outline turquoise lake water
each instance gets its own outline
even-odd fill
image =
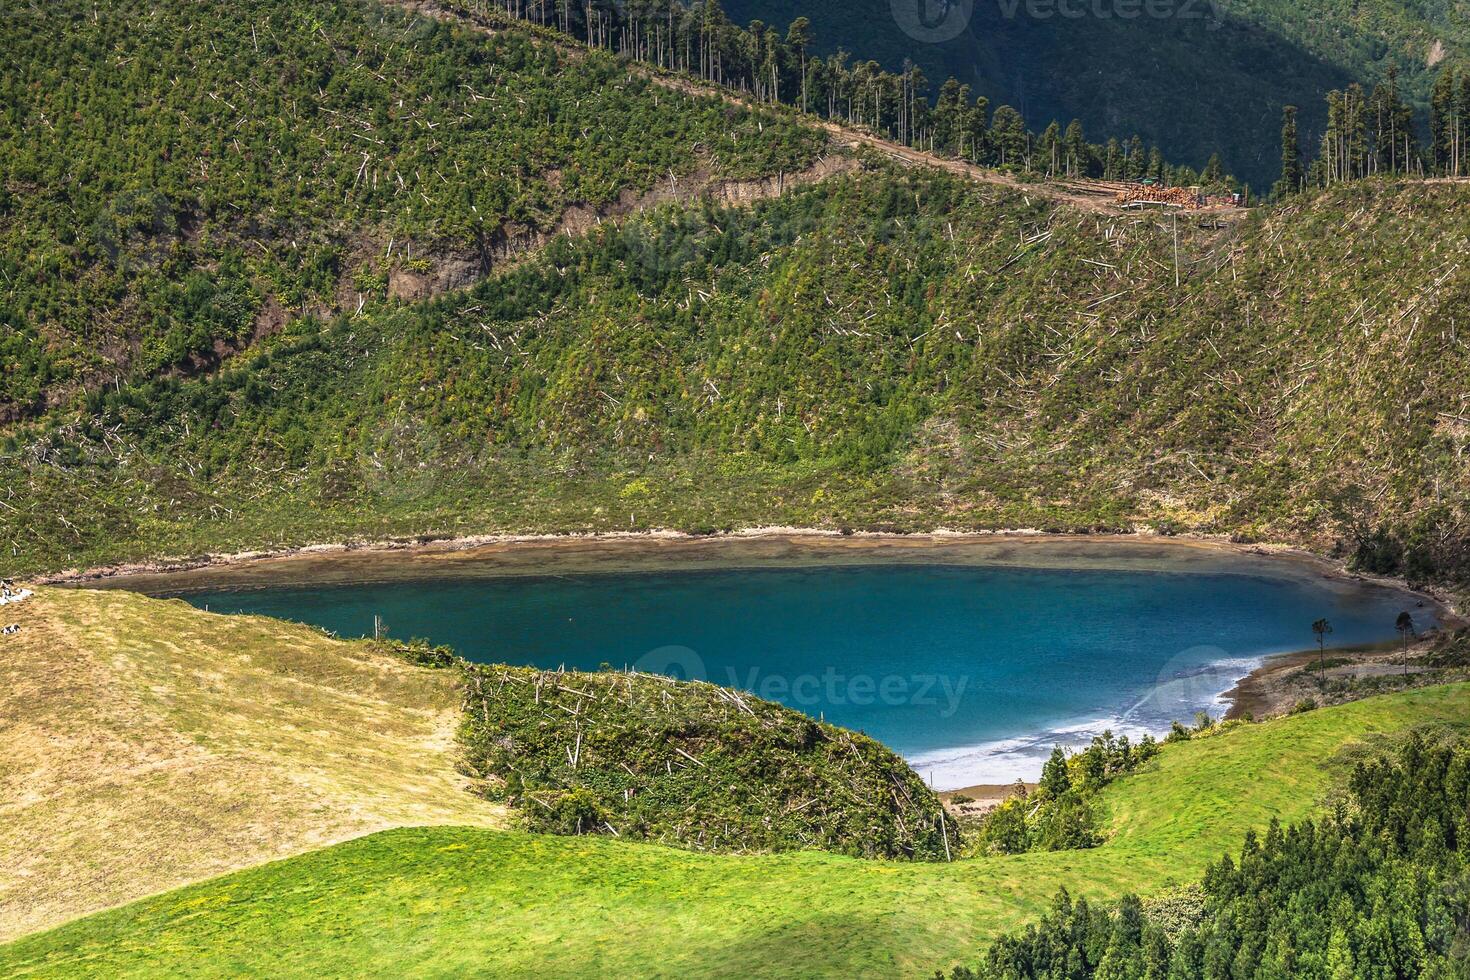
[[[577,669],[632,666],[739,687],[876,737],[899,752],[939,788],[1035,777],[1053,744],[1080,745],[1105,727],[1132,736],[1166,731],[1172,719],[1190,720],[1196,710],[1222,711],[1220,696],[1269,654],[1313,647],[1312,621],[1326,616],[1333,623],[1332,646],[1393,639],[1395,617],[1408,608],[1422,627],[1433,624],[1432,613],[1401,592],[1360,585],[1344,587],[1293,575],[970,566],[861,565],[848,567],[771,568],[495,577],[449,576],[393,583],[216,590],[183,596],[214,611],[258,613],[311,623],[348,637],[370,634],[377,614],[395,637],[425,637],[473,660]]]

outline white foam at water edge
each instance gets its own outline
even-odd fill
[[[975,744],[928,751],[910,756],[907,761],[924,781],[940,792],[974,785],[1005,784],[1018,780],[1037,781],[1045,762],[1057,745],[1068,751],[1086,748],[1095,737],[1110,729],[1115,736],[1127,736],[1135,745],[1145,734],[1159,738],[1167,733],[1171,721],[1191,722],[1194,711],[1218,709],[1226,706],[1225,695],[1262,663],[1263,657],[1216,661],[1197,674],[1214,678],[1213,691],[1198,690],[1195,697],[1166,702],[1180,713],[1168,717],[1158,711],[1165,694],[1181,683],[1179,678],[1166,679],[1121,713],[1062,723],[1046,731]]]
[[[1085,748],[1095,736],[1110,728],[1115,735],[1126,735],[1135,742],[1145,734],[1153,734],[1146,728],[1130,724],[1118,715],[1055,728],[1046,732],[921,753],[908,758],[910,765],[924,780],[938,790],[949,790],[977,784],[1003,784],[1021,780],[1032,782],[1037,779],[1046,760],[1057,745],[1069,750]]]

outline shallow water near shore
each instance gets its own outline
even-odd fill
[[[1311,563],[1185,545],[1074,541],[911,542],[870,545],[830,541],[756,542],[724,549],[705,542],[632,548],[601,542],[561,549],[498,547],[479,553],[378,555],[370,562],[299,561],[152,581],[148,591],[176,594],[212,611],[257,613],[311,623],[348,637],[372,634],[376,616],[397,638],[420,637],[451,646],[472,660],[576,669],[636,667],[743,688],[832,722],[867,732],[904,755],[937,789],[1034,777],[1053,745],[1079,746],[1106,728],[1135,739],[1205,710],[1221,714],[1221,695],[1269,655],[1312,646],[1311,622],[1324,616],[1333,622],[1332,646],[1391,640],[1397,614],[1409,609],[1421,629],[1433,625],[1436,613],[1406,591],[1324,575]]]

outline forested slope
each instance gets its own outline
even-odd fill
[[[13,17],[23,57],[4,75],[11,132],[48,129],[54,140],[0,139],[8,179],[1,218],[6,429],[0,447],[0,540],[18,571],[366,536],[677,527],[694,531],[766,523],[918,529],[946,526],[1194,530],[1358,550],[1367,567],[1425,577],[1461,577],[1467,503],[1464,309],[1470,188],[1462,183],[1364,181],[1298,200],[1221,232],[1156,217],[1081,211],[1047,196],[869,160],[859,174],[850,155],[815,183],[775,181],[773,198],[729,209],[681,195],[652,211],[626,207],[654,185],[790,173],[827,153],[825,137],[783,110],[754,109],[653,84],[613,58],[541,39],[524,24],[476,33],[372,4],[228,7],[170,2],[93,11],[55,4]]]
[[[676,208],[553,243],[539,259],[465,293],[411,308],[378,302],[330,322],[302,319],[224,372],[93,393],[82,416],[17,430],[4,454],[3,540],[24,568],[56,567],[173,553],[390,534],[673,527],[695,530],[773,522],[830,526],[1132,528],[1228,533],[1362,549],[1371,567],[1437,576],[1463,575],[1467,349],[1460,322],[1470,289],[1462,264],[1470,228],[1470,188],[1456,184],[1361,182],[1262,215],[1222,239],[1181,224],[1177,277],[1170,223],[1094,214],[941,175],[881,170],[826,181],[748,209]]]
[[[285,4],[273,0],[95,4],[63,1],[14,7],[0,22],[6,53],[0,88],[0,419],[26,416],[80,389],[205,368],[308,311],[329,315],[384,287],[409,296],[470,283],[497,265],[520,236],[555,226],[569,208],[596,209],[675,176],[754,177],[800,169],[818,156],[826,137],[783,120],[655,86],[600,53],[567,53],[522,31],[487,36],[369,2]]]
[[[1274,818],[1264,834],[1248,833],[1237,862],[1228,854],[1205,872],[1201,886],[1147,912],[1136,897],[1125,898],[1115,910],[1073,901],[1064,890],[1038,925],[992,944],[978,972],[957,967],[952,980],[1025,980],[1063,976],[1082,978],[1139,977],[1461,977],[1470,963],[1470,896],[1465,887],[1467,809],[1470,805],[1470,757],[1463,740],[1416,733],[1405,739],[1393,757],[1357,763],[1345,789],[1335,794],[1328,814],[1284,829]]]

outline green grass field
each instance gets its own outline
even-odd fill
[[[1252,726],[1167,748],[1155,764],[1107,789],[1103,799],[1112,838],[1095,850],[965,860],[949,865],[870,862],[815,853],[749,857],[709,856],[609,839],[543,837],[511,832],[450,828],[391,831],[175,891],[0,947],[0,976],[410,975],[747,975],[755,967],[772,974],[895,972],[922,974],[974,959],[984,940],[1037,914],[1058,886],[1105,899],[1131,889],[1151,894],[1191,880],[1253,827],[1308,816],[1346,764],[1343,747],[1373,735],[1429,724],[1470,725],[1470,685],[1461,684],[1387,696]]]

